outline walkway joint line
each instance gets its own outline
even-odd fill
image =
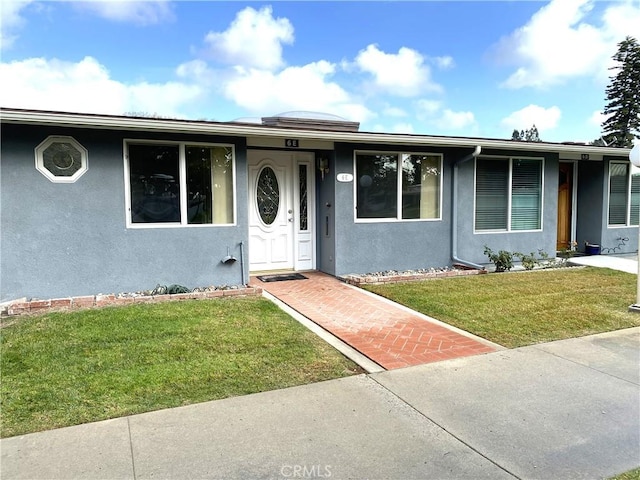
[[[407,406],[419,415],[435,425],[443,431],[476,453],[489,462],[513,477],[518,480],[523,480],[522,478],[496,462],[469,443],[447,429],[442,425],[429,417],[399,395],[378,381],[371,375],[366,376],[394,396],[401,402]]]
[[[126,419],[127,423],[127,428],[128,432],[130,449],[131,457],[131,463],[132,469],[133,479],[136,480],[137,478],[135,463],[135,457],[133,449],[133,444],[131,430],[130,418],[129,415]]]

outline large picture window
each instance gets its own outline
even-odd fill
[[[214,225],[234,223],[234,158],[232,146],[169,144],[131,143],[127,145],[127,162],[129,178],[129,221],[131,225],[148,224],[179,225]]]
[[[358,152],[355,157],[356,185],[356,219],[413,220],[429,220],[440,219],[442,159],[440,155],[429,154]]]
[[[609,166],[609,200],[608,223],[611,226],[636,226],[639,224],[640,202],[640,170],[628,163],[620,163],[612,162]]]
[[[541,229],[542,207],[542,160],[538,159],[504,158],[477,158],[476,163],[475,204],[475,231],[512,231],[535,230]]]

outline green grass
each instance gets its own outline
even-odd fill
[[[609,331],[640,325],[640,315],[628,312],[628,307],[636,301],[636,275],[606,269],[586,268],[572,268],[482,275],[416,282],[369,286],[368,290],[389,298],[413,309],[507,347],[515,347]]]
[[[620,474],[613,477],[612,476],[610,480],[639,480],[640,478],[640,466],[639,468]]]
[[[153,305],[146,304],[24,317],[3,328],[0,354],[2,379],[0,389],[2,420],[0,435],[5,437],[176,406],[320,381],[360,373],[358,367],[285,314],[270,302],[260,298],[173,302]]]

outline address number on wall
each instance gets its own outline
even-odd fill
[[[285,139],[285,146],[288,148],[298,148],[299,146],[299,140],[297,139]]]

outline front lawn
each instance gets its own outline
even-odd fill
[[[628,312],[628,307],[636,301],[636,275],[600,268],[568,268],[525,272],[498,273],[415,282],[368,286],[367,289],[430,316],[504,346],[515,347],[632,327],[640,325],[640,314]]]
[[[1,329],[0,355],[2,379],[0,389],[2,420],[0,435],[5,437],[204,401],[309,383],[360,373],[358,367],[268,301],[262,298],[224,299],[146,304],[24,317]]]

